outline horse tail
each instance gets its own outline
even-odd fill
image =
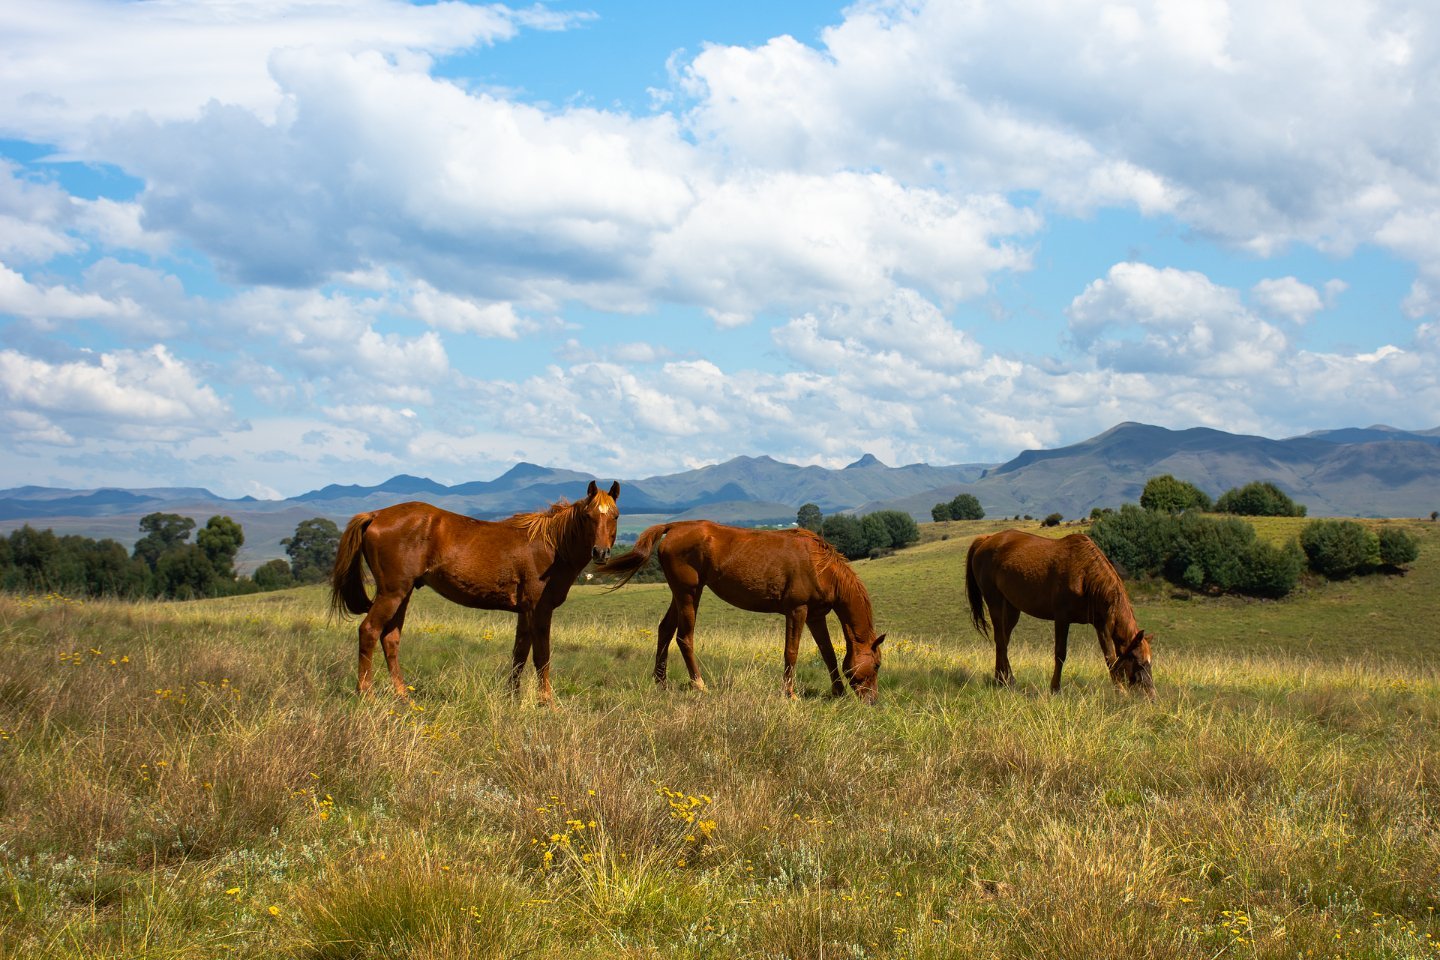
[[[975,554],[982,541],[986,539],[986,535],[980,535],[973,540],[968,550],[966,564],[966,588],[972,620],[975,629],[983,636],[989,636],[990,628],[986,616],[983,595],[975,571]]]
[[[657,543],[674,524],[666,523],[649,527],[640,534],[631,550],[617,557],[595,567],[595,572],[603,574],[621,575],[621,579],[610,588],[613,591],[627,584],[630,580],[648,561]]]
[[[356,514],[350,521],[341,536],[330,578],[331,587],[330,600],[331,617],[338,619],[347,619],[349,614],[360,615],[368,612],[373,604],[365,588],[362,569],[363,554],[361,549],[365,532],[375,516],[374,512]]]

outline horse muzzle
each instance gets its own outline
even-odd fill
[[[603,563],[607,561],[611,552],[610,548],[603,548],[595,545],[592,549],[592,561],[598,564]]]

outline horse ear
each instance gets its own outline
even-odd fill
[[[612,484],[609,494],[612,500],[618,500],[620,492],[620,485],[617,479]]]
[[[589,484],[587,490],[587,496],[593,498],[597,492],[598,488],[596,481],[592,479]]]
[[[872,645],[872,650],[878,649],[885,639],[886,635],[882,634],[877,637]]]

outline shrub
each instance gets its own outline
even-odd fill
[[[1194,590],[1210,590],[1266,597],[1282,597],[1294,589],[1304,565],[1303,555],[1294,543],[1281,548],[1259,541],[1252,526],[1235,518],[1218,519],[1193,513],[1175,515],[1145,510],[1128,503],[1118,511],[1098,516],[1089,536],[1120,570],[1132,576],[1157,575]]]
[[[1394,527],[1385,527],[1380,530],[1378,536],[1379,558],[1382,563],[1391,566],[1401,566],[1413,562],[1418,556],[1419,550],[1417,541],[1405,531]]]
[[[848,559],[857,559],[868,555],[870,546],[860,519],[848,514],[837,514],[824,518],[821,535],[844,556]]]
[[[1180,480],[1169,474],[1149,478],[1140,497],[1140,504],[1143,509],[1171,513],[1177,513],[1192,509],[1206,511],[1211,508],[1211,498],[1194,484]]]
[[[1042,526],[1047,527],[1051,527],[1058,526],[1063,520],[1063,514],[1056,512],[1046,516],[1042,522]]]
[[[1323,519],[1310,522],[1301,532],[1300,543],[1311,568],[1329,578],[1340,579],[1354,575],[1369,566],[1377,565],[1380,561],[1379,537],[1356,521]]]
[[[1296,503],[1273,483],[1257,481],[1228,491],[1217,500],[1214,508],[1218,512],[1249,516],[1270,516],[1303,517],[1306,513],[1306,508]]]

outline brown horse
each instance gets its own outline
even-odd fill
[[[645,564],[659,541],[658,558],[673,598],[659,626],[654,675],[657,684],[666,684],[669,645],[678,632],[680,649],[695,690],[705,688],[693,650],[697,606],[707,585],[723,600],[745,611],[784,614],[785,634],[783,689],[785,696],[795,698],[793,678],[802,626],[808,626],[832,680],[831,696],[844,694],[844,687],[825,618],[832,609],[838,616],[846,644],[843,672],[860,699],[875,703],[883,635],[875,637],[869,593],[842,556],[818,535],[805,530],[767,531],[738,528],[706,521],[681,521],[649,527],[640,535],[632,551],[597,567],[597,572],[624,575],[615,588],[622,586]]]
[[[966,564],[966,585],[973,625],[984,636],[990,632],[984,613],[987,606],[993,623],[996,653],[995,678],[1001,685],[1014,683],[1008,656],[1008,642],[1021,613],[1055,622],[1054,669],[1050,691],[1058,692],[1067,650],[1068,628],[1074,622],[1094,625],[1113,683],[1140,687],[1147,695],[1154,697],[1149,636],[1138,628],[1122,580],[1099,548],[1084,534],[1073,534],[1057,540],[1015,530],[976,537],[970,546]]]
[[[547,704],[553,696],[549,678],[551,617],[587,563],[607,559],[617,530],[619,483],[614,483],[607,495],[590,482],[586,498],[575,503],[558,502],[545,511],[519,514],[497,522],[480,521],[415,501],[353,516],[343,533],[331,576],[331,608],[336,615],[366,614],[359,627],[359,693],[371,693],[372,658],[377,642],[382,643],[394,690],[401,698],[407,694],[398,659],[401,632],[411,594],[418,587],[429,586],[446,599],[473,608],[512,611],[518,615],[510,676],[511,691],[517,693],[527,655],[533,652],[540,701]],[[376,581],[374,601],[367,596],[361,566],[362,557]]]

